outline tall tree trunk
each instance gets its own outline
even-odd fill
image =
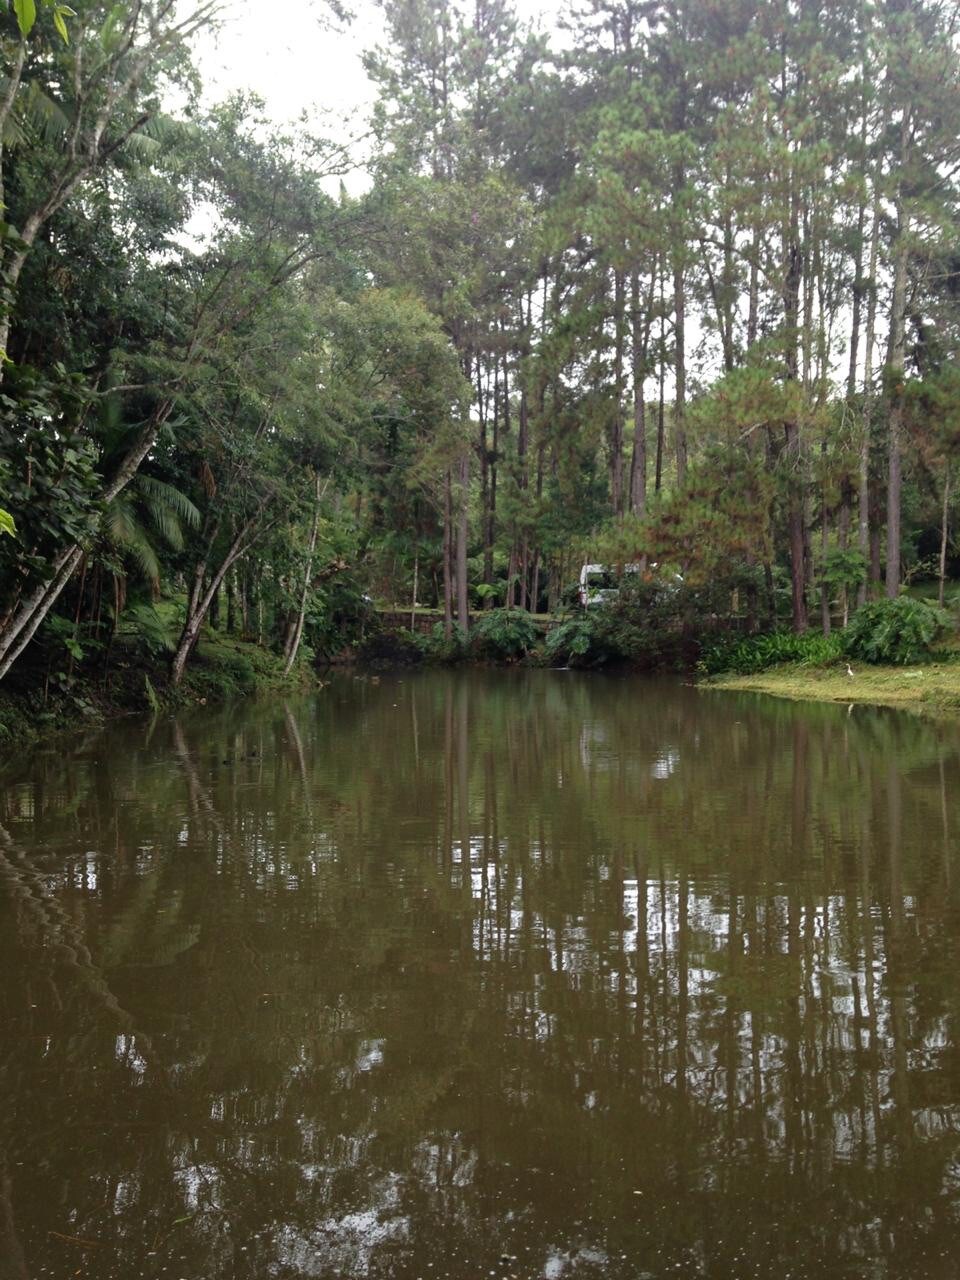
[[[642,517],[646,510],[647,466],[646,421],[644,394],[644,383],[646,359],[646,349],[649,331],[649,314],[641,320],[638,271],[634,270],[631,282],[633,408],[634,429],[630,479],[630,509],[636,515]]]
[[[901,569],[901,498],[902,476],[901,442],[904,396],[903,382],[905,362],[905,323],[908,250],[902,192],[898,191],[896,217],[889,339],[887,402],[888,432],[887,541],[886,576],[886,596],[892,599],[899,594]],[[901,162],[906,160],[909,112],[905,110],[902,128]]]
[[[624,396],[625,317],[625,284],[623,272],[616,271],[614,275],[614,312],[615,340],[614,389],[615,403],[613,420],[610,430],[610,479],[611,505],[614,516],[620,517],[624,510],[623,460],[624,412],[623,400]]]
[[[655,468],[655,491],[658,495],[661,491],[665,428],[666,319],[665,296],[665,261],[660,257],[657,266],[659,277],[659,347],[657,429]]]
[[[445,639],[449,642],[452,638],[453,616],[453,580],[452,548],[453,542],[453,513],[451,468],[448,466],[444,479],[443,558],[443,582],[444,628]]]
[[[943,609],[945,601],[945,588],[948,542],[950,492],[951,488],[950,459],[945,460],[941,530],[941,540],[939,562],[939,573],[938,604]]]
[[[413,582],[411,604],[411,619],[410,628],[412,634],[416,631],[416,616],[419,570],[419,555],[418,548],[415,552],[413,575]]]
[[[469,524],[469,456],[465,451],[459,463],[459,486],[456,535],[456,560],[457,606],[458,623],[465,636],[469,631],[469,590],[467,562],[468,558]]]
[[[686,389],[685,334],[685,274],[682,258],[678,252],[674,265],[675,357],[675,399],[673,421],[678,486],[683,486],[686,478],[688,451],[685,410]]]
[[[786,462],[789,469],[788,528],[791,574],[793,628],[798,633],[807,631],[808,623],[806,599],[805,530],[802,469],[803,465],[799,423],[793,418],[784,424]],[[797,346],[802,258],[796,239],[799,229],[796,217],[796,200],[794,196],[789,237],[785,246],[784,290],[785,360],[788,382],[798,382]]]
[[[868,581],[874,580],[867,568],[873,563],[870,521],[870,458],[874,393],[873,378],[873,363],[878,300],[877,277],[881,220],[881,193],[882,159],[878,159],[873,179],[874,184],[872,205],[868,276],[865,286],[867,290],[867,309],[864,336],[863,406],[859,460],[858,493],[858,546],[864,561],[864,578],[858,587],[857,601],[858,607],[867,601]]]

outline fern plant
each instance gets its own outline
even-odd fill
[[[925,601],[905,596],[871,602],[858,609],[844,635],[845,652],[850,656],[869,663],[911,664],[930,660],[934,647],[947,631],[950,621],[948,613]]]
[[[472,646],[477,655],[502,660],[514,660],[523,656],[536,646],[539,634],[536,625],[527,613],[514,609],[497,609],[486,614],[475,623],[472,638]]]

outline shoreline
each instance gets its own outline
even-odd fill
[[[717,675],[698,682],[700,688],[761,693],[789,700],[892,707],[920,715],[935,717],[960,717],[960,662],[941,662],[900,667],[853,664],[854,676],[850,678],[844,666],[823,668],[780,667],[750,675]]]

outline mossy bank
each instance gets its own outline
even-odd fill
[[[25,670],[19,679],[0,689],[0,771],[14,752],[18,753],[55,734],[98,723],[119,715],[157,715],[193,705],[211,704],[272,689],[305,688],[316,682],[313,673],[300,666],[284,677],[281,657],[253,643],[209,634],[201,640],[180,685],[170,685],[168,660],[164,654],[153,658],[133,653],[109,664],[80,667],[68,675]]]
[[[852,664],[848,673],[846,663],[817,668],[786,666],[748,675],[722,675],[712,677],[702,682],[703,689],[754,691],[791,699],[892,706],[923,714],[960,716],[960,661],[953,660],[901,667]]]

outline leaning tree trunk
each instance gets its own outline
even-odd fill
[[[283,675],[288,675],[296,659],[301,641],[305,620],[305,616],[319,527],[322,492],[319,472],[315,472],[315,505],[303,582],[296,621],[287,642]]]
[[[0,680],[2,680],[27,646],[66,586],[83,556],[83,549],[76,543],[62,549],[54,562],[51,576],[22,601],[0,628]],[[172,411],[173,400],[164,400],[140,432],[136,442],[100,495],[100,500],[104,505],[114,499],[129,483],[153,445],[160,430]]]
[[[246,522],[235,536],[222,562],[210,578],[206,590],[202,591],[202,574],[206,559],[199,566],[184,627],[171,666],[171,683],[175,686],[180,683],[188,660],[199,638],[201,629],[213,599],[227,573],[248,548],[263,509],[262,505],[255,514]]]

